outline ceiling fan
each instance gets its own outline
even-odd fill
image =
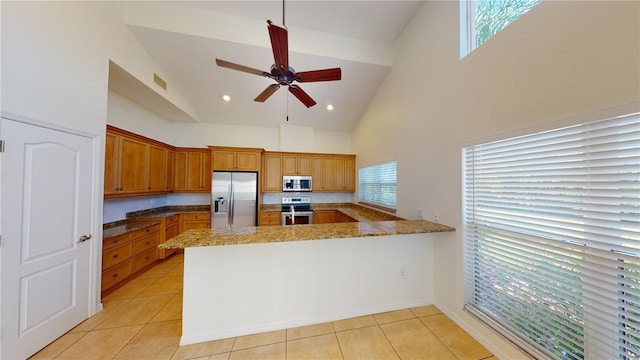
[[[270,39],[275,62],[271,67],[270,72],[260,70],[237,64],[216,58],[216,64],[222,67],[270,78],[276,81],[276,83],[268,86],[265,90],[256,97],[254,101],[261,102],[265,101],[282,86],[288,86],[290,92],[308,108],[317,103],[298,85],[293,82],[309,82],[332,81],[341,80],[341,68],[335,68],[298,72],[289,66],[288,53],[288,33],[286,29],[273,24],[271,20],[267,20]],[[284,24],[284,0],[283,2],[283,26]]]

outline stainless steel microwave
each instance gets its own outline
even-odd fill
[[[308,192],[312,191],[312,176],[283,176],[283,192]]]

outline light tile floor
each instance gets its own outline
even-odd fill
[[[165,260],[147,271],[137,278],[103,299],[104,310],[85,321],[34,355],[31,359],[150,359],[154,360],[169,359],[235,360],[243,359],[434,359],[497,360],[493,355],[435,307],[427,306],[365,316],[326,323],[189,345],[180,347],[182,298],[183,255],[177,254]]]

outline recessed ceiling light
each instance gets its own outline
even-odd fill
[[[328,105],[327,105],[326,109],[330,111],[332,111],[334,108],[334,106],[330,104]]]
[[[226,94],[225,93],[222,97],[223,100],[227,102],[229,102],[231,99],[232,98],[228,95]]]

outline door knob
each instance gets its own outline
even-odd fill
[[[84,242],[92,238],[92,235],[90,234],[88,235],[82,235],[79,239],[78,243]]]

